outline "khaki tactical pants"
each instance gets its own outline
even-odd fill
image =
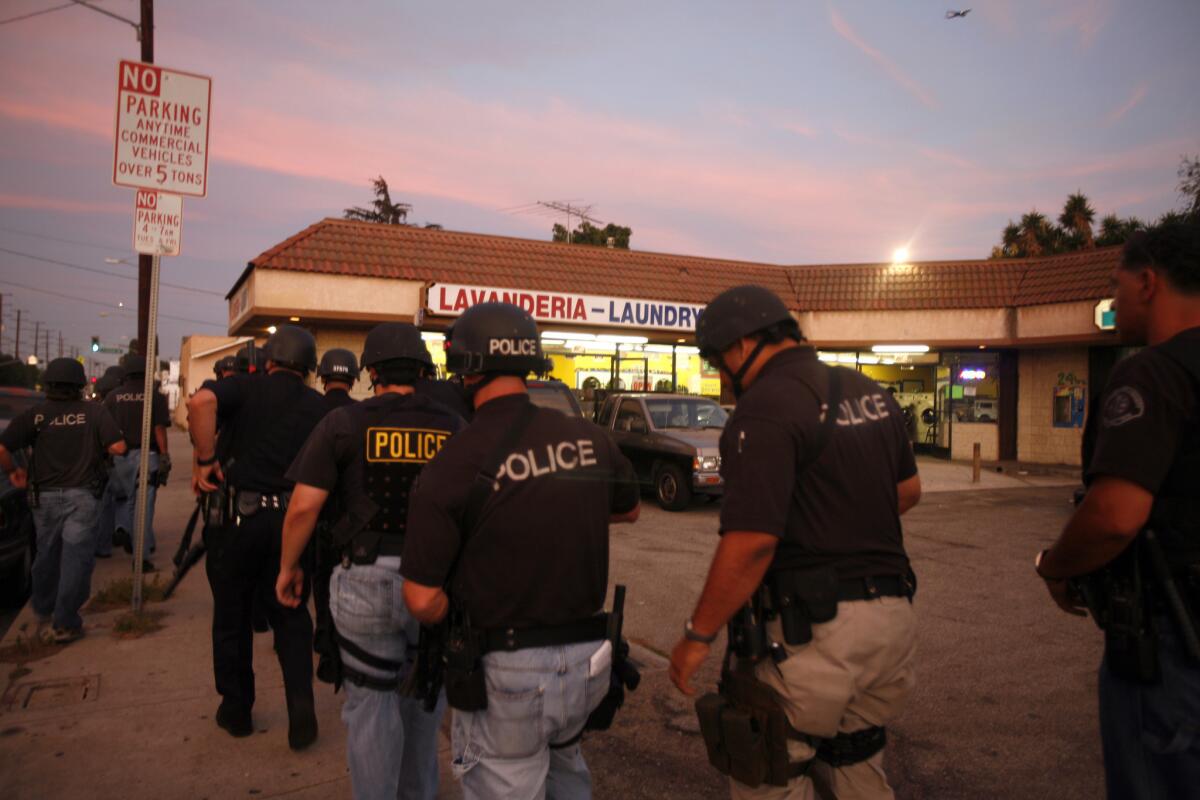
[[[768,658],[757,666],[757,677],[779,693],[791,723],[797,730],[820,737],[831,737],[840,732],[851,733],[874,726],[884,726],[900,714],[914,685],[915,617],[911,604],[905,598],[885,597],[874,600],[839,603],[837,616],[831,622],[813,625],[813,640],[805,645],[785,647],[789,657],[778,665]],[[754,789],[731,780],[731,796],[736,800],[878,799],[894,797],[883,771],[883,751],[868,760],[839,769],[815,760],[808,774],[795,780],[786,788],[763,785]],[[815,749],[803,742],[791,741],[788,749],[793,762],[813,758]],[[783,641],[777,621],[767,627],[773,641]]]

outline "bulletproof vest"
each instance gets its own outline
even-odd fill
[[[1185,421],[1176,455],[1162,486],[1156,496],[1152,507],[1149,526],[1158,533],[1170,562],[1177,566],[1200,562],[1200,350],[1193,342],[1178,337],[1154,348],[1184,369],[1190,377],[1196,404]]]
[[[406,397],[398,395],[391,403],[369,405],[357,404],[354,413],[365,441],[363,456],[364,491],[378,509],[362,529],[389,536],[402,536],[405,532],[409,495],[413,483],[425,464],[434,457],[449,435],[447,431],[424,428],[411,424],[412,412],[404,408]]]

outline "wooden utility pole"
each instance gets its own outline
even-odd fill
[[[36,360],[38,349],[40,345],[40,321],[35,321],[35,333],[34,346],[32,352]]]
[[[21,310],[17,309],[14,353],[14,357],[20,362],[20,355],[19,350],[21,326]]]
[[[145,348],[141,344],[147,341],[149,317],[152,256],[145,254],[138,254],[138,322],[137,335],[140,352],[145,353]],[[153,0],[140,0],[140,24],[138,31],[141,48],[141,61],[154,64],[154,41]]]
[[[64,356],[64,351],[63,338],[61,330],[58,335],[58,357],[61,358]]]

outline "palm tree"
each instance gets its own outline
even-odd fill
[[[1017,257],[1019,253],[1021,228],[1010,220],[1003,230],[1001,248],[1005,257]]]
[[[1146,228],[1145,223],[1136,217],[1130,217],[1123,220],[1113,213],[1104,217],[1101,221],[1100,235],[1095,242],[1100,246],[1110,246],[1124,243],[1132,233]]]
[[[1092,228],[1092,223],[1095,218],[1095,212],[1082,192],[1078,191],[1068,197],[1058,221],[1065,231],[1069,232],[1078,241],[1080,246],[1085,249],[1090,249],[1095,246]],[[1069,249],[1079,249],[1073,246]]]
[[[386,180],[380,176],[372,181],[376,198],[372,203],[372,208],[354,207],[345,209],[343,218],[362,221],[397,225],[406,223],[407,215],[412,208],[411,204],[392,202]]]
[[[1052,236],[1051,227],[1045,215],[1034,210],[1023,215],[1019,227],[1019,255],[1026,257],[1036,257],[1045,254],[1047,250],[1052,249]]]

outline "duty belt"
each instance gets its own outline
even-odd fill
[[[532,648],[557,646],[605,639],[608,634],[608,614],[605,613],[560,625],[534,628],[500,628],[484,629],[479,633],[481,654],[494,651],[513,651]]]

